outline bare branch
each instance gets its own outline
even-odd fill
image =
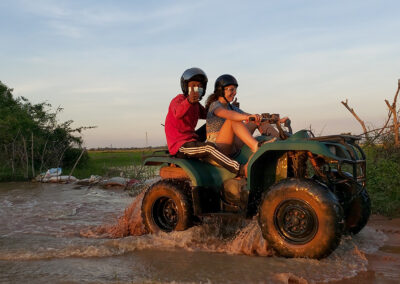
[[[389,109],[388,116],[388,117],[383,127],[382,128],[374,129],[377,130],[381,129],[380,130],[380,132],[376,134],[374,138],[370,140],[372,144],[377,138],[381,136],[383,132],[388,126],[387,126],[390,120],[392,113]],[[372,132],[371,130],[370,132]]]
[[[398,87],[392,104],[391,106],[387,100],[385,100],[385,102],[392,113],[393,115],[393,128],[395,143],[395,147],[400,147],[399,130],[399,125],[398,121],[396,105],[398,96],[400,89],[400,78],[398,81]]]
[[[392,111],[393,109],[392,105],[387,101],[389,100],[384,99],[386,100],[384,100],[390,111],[393,113],[393,111]]]
[[[353,109],[348,106],[348,100],[347,98],[345,102],[343,101],[341,102],[349,111],[357,120],[361,125],[364,132],[363,134],[364,134],[367,141],[369,141],[369,137],[368,134],[364,121],[360,119]]]

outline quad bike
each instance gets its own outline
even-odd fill
[[[244,218],[257,218],[263,236],[271,247],[280,255],[286,257],[322,258],[327,256],[338,247],[342,234],[357,234],[366,224],[370,215],[370,201],[366,188],[366,161],[364,152],[357,143],[358,137],[346,135],[338,135],[314,137],[310,131],[302,130],[290,136],[282,130],[278,115],[263,114],[264,119],[276,124],[281,139],[270,143],[264,143],[254,155],[246,145],[234,159],[244,165],[248,160],[248,178],[239,178],[225,169],[206,161],[194,159],[180,159],[170,155],[165,151],[155,152],[144,160],[145,165],[161,165],[160,172],[161,180],[148,189],[142,202],[142,217],[147,230],[152,233],[163,231],[167,232],[184,230],[208,216],[234,216]],[[259,136],[258,141],[270,140],[272,137]]]

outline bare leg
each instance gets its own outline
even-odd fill
[[[234,133],[232,129],[232,124],[230,120],[226,120],[220,130],[217,137],[215,142],[218,147],[219,150],[226,155],[230,156],[233,152],[234,151],[233,146],[233,142],[235,137]]]
[[[258,142],[254,138],[247,127],[243,122],[232,121],[227,119],[224,124],[220,130],[217,138],[216,143],[221,151],[225,154],[230,155],[234,150],[235,135],[254,152],[258,150]]]
[[[234,153],[236,152],[243,147],[244,143],[239,137],[235,136],[234,140],[234,144],[235,150],[234,148]],[[249,131],[252,136],[255,130],[256,130],[258,126],[255,123],[251,122],[246,124],[245,125]]]

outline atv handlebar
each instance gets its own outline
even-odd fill
[[[279,114],[274,114],[265,113],[261,114],[262,117],[261,122],[267,122],[271,124],[275,124],[279,132],[279,135],[280,139],[284,140],[288,138],[288,134],[284,132],[281,126]],[[288,118],[283,125],[288,128],[290,134],[292,133],[291,122]],[[249,120],[250,121],[254,122],[255,120],[255,118],[254,117],[250,117]]]
[[[274,114],[265,113],[261,114],[262,117],[261,122],[267,122],[271,124],[275,124],[279,122],[280,118],[279,114]],[[249,120],[250,121],[254,122],[255,120],[255,118],[254,117],[250,117]]]

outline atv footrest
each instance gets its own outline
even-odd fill
[[[203,218],[211,217],[228,218],[234,218],[243,217],[244,214],[245,216],[245,212],[239,212],[235,213],[231,212],[216,212],[214,213],[204,213],[199,215],[198,217]]]

